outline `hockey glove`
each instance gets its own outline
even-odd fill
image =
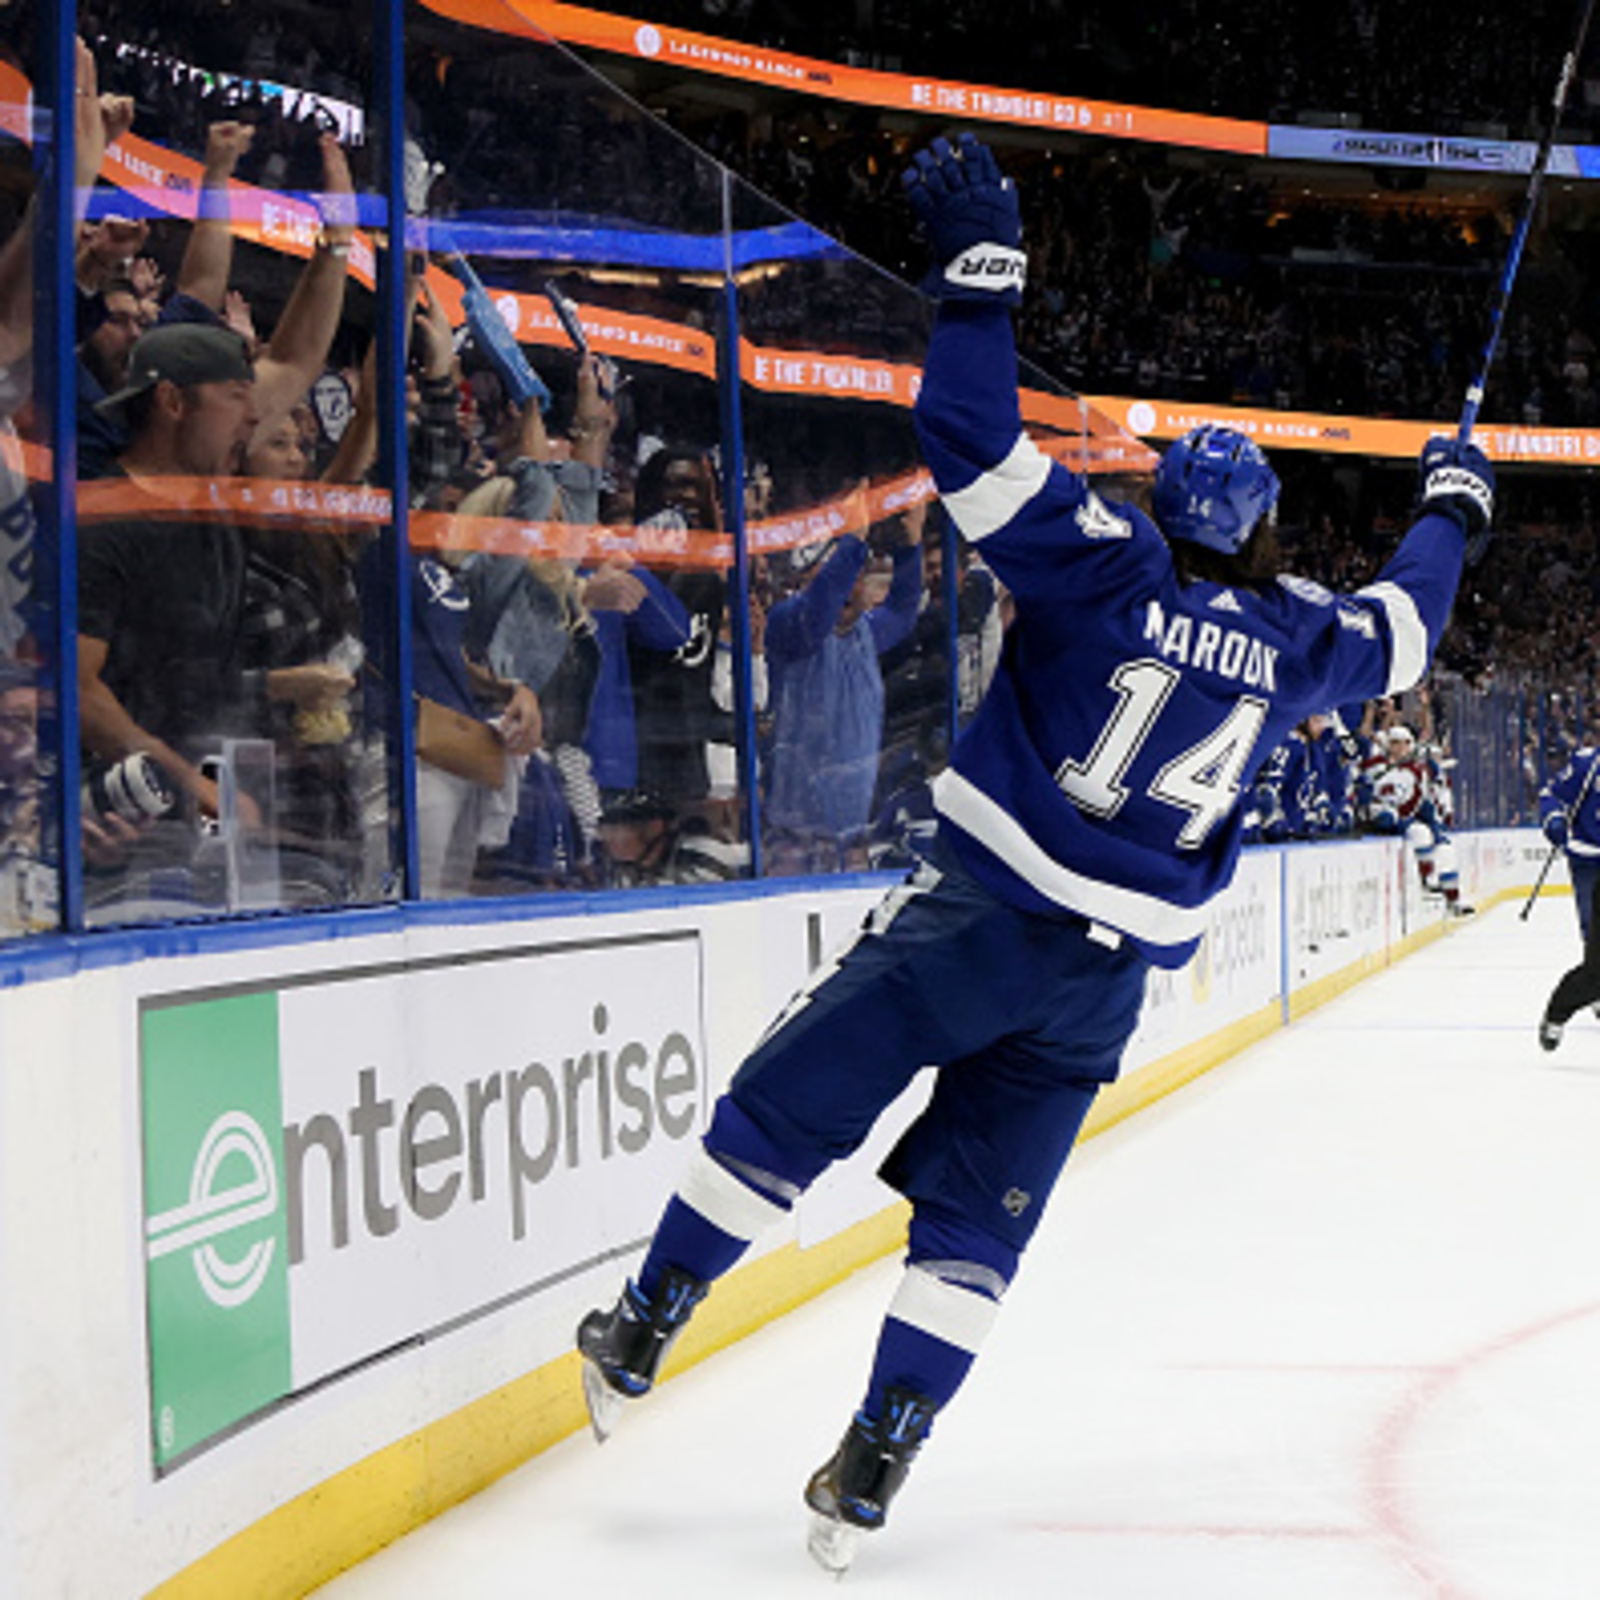
[[[1568,820],[1565,812],[1556,809],[1543,819],[1542,828],[1545,836],[1551,845],[1559,847],[1566,844],[1568,836]]]
[[[943,138],[935,139],[903,174],[907,196],[926,233],[935,263],[922,284],[925,291],[936,298],[1018,306],[1025,277],[1026,258],[1021,249],[1021,225],[1018,193],[1011,180],[1002,177],[991,150],[970,134],[961,134],[954,148]]]
[[[1434,436],[1424,448],[1419,462],[1420,507],[1423,512],[1435,512],[1452,517],[1470,540],[1486,531],[1492,518],[1495,475],[1489,460],[1477,446],[1446,436]]]

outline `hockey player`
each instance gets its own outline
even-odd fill
[[[1312,840],[1350,832],[1353,826],[1349,780],[1332,723],[1326,714],[1315,713],[1300,722],[1271,753],[1255,779],[1255,802],[1260,842],[1280,842],[1285,839]]]
[[[793,1000],[738,1070],[634,1277],[613,1308],[589,1313],[577,1333],[597,1433],[609,1427],[617,1398],[642,1396],[708,1286],[832,1164],[855,1151],[882,1112],[925,1066],[936,1073],[930,1102],[881,1169],[912,1204],[906,1271],[887,1311],[863,1397],[836,1450],[808,1482],[812,1554],[830,1571],[844,1570],[860,1532],[878,1529],[937,1415],[961,1386],[1099,1088],[1112,1080],[1141,1009],[1147,969],[1185,964],[1237,862],[1244,783],[1267,751],[1310,711],[1414,684],[1445,627],[1469,533],[1488,525],[1493,471],[1477,448],[1435,439],[1422,454],[1421,513],[1378,580],[1346,597],[1262,567],[1279,483],[1262,453],[1238,432],[1201,426],[1167,450],[1154,481],[1155,522],[1133,506],[1110,502],[1038,450],[1021,428],[1011,310],[1020,300],[1024,269],[1017,193],[986,147],[966,136],[919,153],[906,187],[933,249],[932,290],[940,301],[915,417],[945,507],[1016,602],[990,690],[934,786],[940,821],[933,854],[869,916],[857,940]]]
[[[1306,723],[1313,764],[1317,772],[1322,809],[1320,833],[1324,836],[1349,836],[1354,830],[1355,821],[1354,798],[1354,764],[1346,753],[1352,743],[1336,710],[1325,714],[1313,714]]]
[[[1589,747],[1578,749],[1561,772],[1542,787],[1539,796],[1540,825],[1552,846],[1565,849],[1583,946],[1582,961],[1562,976],[1549,998],[1539,1028],[1539,1041],[1545,1050],[1554,1050],[1560,1043],[1566,1023],[1580,1008],[1600,1002],[1600,921],[1595,912],[1595,896],[1600,887],[1600,787],[1596,781],[1600,749]]]
[[[1455,848],[1447,830],[1443,807],[1446,792],[1442,772],[1432,754],[1420,748],[1409,726],[1395,721],[1379,734],[1363,780],[1370,794],[1369,821],[1374,831],[1401,834],[1412,847],[1424,893],[1442,895],[1448,915],[1470,915],[1472,908],[1461,901]]]

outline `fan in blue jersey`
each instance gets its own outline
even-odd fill
[[[1294,835],[1296,820],[1290,816],[1297,791],[1297,779],[1304,747],[1292,733],[1271,750],[1253,780],[1252,803],[1244,818],[1243,843],[1282,843]]]
[[[1353,811],[1348,802],[1348,781],[1339,753],[1336,736],[1326,715],[1314,714],[1298,724],[1271,753],[1256,775],[1253,795],[1256,836],[1259,842],[1274,843],[1287,839],[1312,840],[1353,829]]]
[[[1542,787],[1538,797],[1541,828],[1552,845],[1565,850],[1583,945],[1581,962],[1562,976],[1549,998],[1539,1028],[1540,1043],[1547,1051],[1558,1047],[1568,1020],[1581,1008],[1600,1002],[1600,920],[1594,912],[1600,885],[1600,748],[1586,747],[1576,751],[1561,772]]]
[[[1355,746],[1338,712],[1334,711],[1322,717],[1314,715],[1309,719],[1313,757],[1319,771],[1327,810],[1324,832],[1343,837],[1354,832],[1355,822],[1356,763],[1351,754]]]
[[[915,415],[925,455],[950,516],[1015,601],[993,684],[933,786],[939,821],[931,856],[870,915],[854,945],[820,972],[768,1030],[717,1104],[708,1134],[617,1306],[586,1316],[577,1335],[597,1434],[609,1429],[619,1400],[650,1389],[663,1354],[709,1288],[830,1164],[855,1152],[886,1107],[927,1067],[935,1071],[930,1101],[881,1169],[912,1206],[906,1271],[888,1308],[862,1400],[834,1453],[807,1484],[813,1555],[835,1572],[847,1565],[860,1532],[878,1528],[936,1416],[965,1379],[1099,1087],[1113,1080],[1141,1009],[1148,968],[1182,966],[1206,931],[1209,904],[1234,874],[1245,784],[1265,755],[1308,714],[1415,684],[1446,625],[1468,534],[1488,525],[1493,471],[1479,450],[1439,438],[1423,452],[1420,515],[1377,580],[1350,596],[1273,574],[1271,525],[1278,480],[1253,442],[1228,428],[1200,427],[1170,447],[1155,477],[1154,516],[1106,499],[1039,449],[1021,428],[1010,308],[1020,303],[1023,263],[1018,196],[986,148],[966,136],[919,153],[906,185],[935,257],[929,283],[940,301]]]

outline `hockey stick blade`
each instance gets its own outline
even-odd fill
[[[821,1568],[837,1581],[842,1580],[853,1562],[862,1530],[837,1518],[817,1512],[813,1516],[807,1539],[808,1552]]]
[[[607,1383],[599,1367],[592,1361],[584,1359],[582,1365],[582,1381],[585,1400],[593,1433],[597,1443],[604,1445],[614,1431],[625,1398]]]

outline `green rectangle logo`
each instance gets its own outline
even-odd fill
[[[145,1010],[141,1018],[145,1246],[153,1451],[158,1470],[287,1393],[292,1386],[286,1211],[283,1198],[282,1120],[277,995],[264,991]]]

